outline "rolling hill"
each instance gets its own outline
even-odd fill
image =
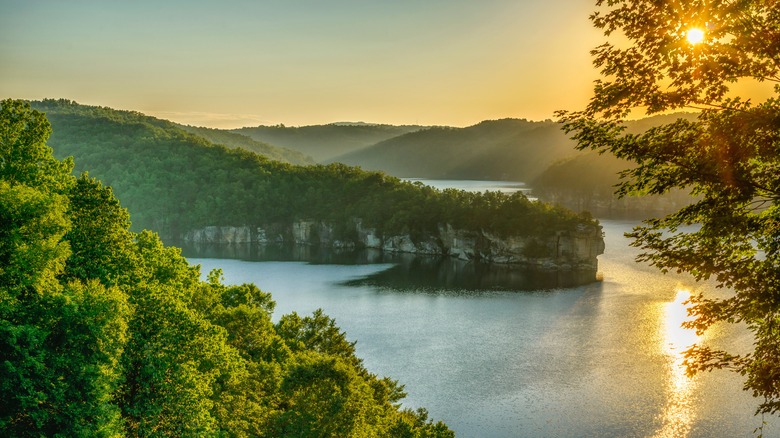
[[[659,196],[627,196],[619,199],[614,193],[620,181],[619,172],[632,167],[632,163],[618,158],[610,154],[600,154],[594,151],[576,151],[574,155],[555,162],[529,182],[533,189],[534,195],[545,201],[559,204],[576,211],[588,211],[599,217],[631,216],[644,218],[650,215],[665,214],[678,209],[690,203],[692,199],[688,193],[679,190]],[[679,118],[694,119],[697,115],[693,113],[675,113],[677,114],[660,115],[629,122],[626,128],[628,133],[639,134],[652,127],[670,123]]]
[[[250,127],[242,128],[232,131],[249,137],[255,140],[298,151],[313,158],[317,162],[332,162],[334,157],[370,146],[384,140],[426,128],[419,126],[401,126],[359,123],[335,123],[324,125],[316,125],[297,127],[287,127],[283,125]]]
[[[197,127],[185,125],[178,125],[181,129],[204,138],[215,144],[223,145],[229,148],[241,148],[258,154],[273,160],[301,165],[316,164],[313,158],[299,151],[276,146],[253,139],[245,135],[225,130],[202,127]]]
[[[109,186],[133,215],[133,230],[152,229],[166,239],[177,240],[189,232],[217,226],[275,229],[279,227],[293,228],[293,224],[303,221],[328,224],[337,240],[354,239],[360,227],[375,229],[382,236],[408,235],[416,239],[442,232],[442,223],[467,232],[484,230],[496,236],[550,236],[591,222],[568,211],[528,201],[523,195],[477,194],[448,190],[442,191],[400,180],[379,172],[370,172],[342,164],[300,166],[272,160],[241,148],[230,149],[188,132],[169,122],[135,112],[81,105],[68,101],[45,100],[32,105],[50,118],[52,133],[48,143],[58,158],[74,157],[76,173],[86,170]]]
[[[380,142],[370,147],[336,157],[331,160],[372,170],[381,170],[398,177],[414,177],[438,179],[469,179],[530,181],[553,163],[575,153],[573,144],[560,129],[560,125],[550,121],[534,122],[521,119],[488,120],[466,128],[437,127],[409,133]]]
[[[136,130],[143,127],[152,131],[174,136],[197,138],[199,142],[223,146],[229,149],[240,148],[276,161],[299,165],[314,164],[312,159],[297,151],[282,148],[263,143],[245,136],[224,130],[187,126],[156,118],[133,111],[125,111],[102,107],[83,105],[64,99],[47,99],[30,103],[33,108],[45,113],[51,124],[56,127],[50,140],[51,145],[58,149],[74,148],[78,151],[82,146],[77,143],[96,141],[82,136],[86,131],[105,122],[124,123],[131,120]],[[121,134],[117,133],[112,140],[120,140]],[[131,129],[126,127],[126,132]]]

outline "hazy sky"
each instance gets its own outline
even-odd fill
[[[603,40],[587,19],[594,2],[583,0],[400,0],[374,1],[340,0],[300,1],[98,0],[0,0],[0,98],[67,98],[82,103],[134,110],[185,123],[216,127],[231,127],[271,124],[299,125],[349,121],[467,126],[488,118],[523,117],[536,120],[553,117],[555,109],[579,109],[587,103],[596,74],[587,52]]]

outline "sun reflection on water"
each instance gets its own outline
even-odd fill
[[[664,323],[661,328],[662,332],[662,349],[669,359],[669,378],[667,390],[667,401],[662,414],[662,425],[655,435],[657,437],[683,437],[689,434],[695,418],[693,392],[696,380],[687,376],[683,364],[685,351],[694,344],[700,342],[701,338],[694,330],[684,328],[680,325],[689,318],[685,303],[689,298],[691,293],[687,290],[678,290],[675,299],[664,306]]]

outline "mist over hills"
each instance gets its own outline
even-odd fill
[[[335,157],[373,145],[381,141],[425,128],[421,126],[407,125],[398,126],[394,125],[372,124],[360,122],[341,122],[325,125],[316,125],[297,127],[287,127],[283,125],[248,127],[232,130],[232,132],[244,135],[258,141],[298,151],[313,158],[316,162],[332,162]]]
[[[586,154],[575,149],[575,143],[561,129],[561,125],[552,121],[530,121],[523,119],[502,119],[484,121],[466,128],[433,127],[403,134],[333,158],[327,161],[359,166],[364,169],[382,171],[397,177],[412,177],[438,179],[506,180],[531,182],[544,173],[552,164]],[[575,172],[585,171],[582,175],[593,173],[598,182],[606,181],[602,177],[603,172],[608,172],[611,177],[625,164],[603,157],[578,160],[570,164]],[[695,118],[695,114],[673,114],[656,116],[629,122],[626,130],[630,133],[640,133],[651,127],[670,122],[679,117]],[[606,189],[611,190],[612,184],[605,184]]]
[[[442,179],[506,180],[527,181],[535,177],[555,161],[574,154],[574,145],[560,129],[560,125],[550,121],[535,122],[522,119],[487,120],[467,128],[436,127],[409,133],[380,142],[370,147],[336,157],[331,160],[372,170],[380,170],[399,177],[416,177]]]
[[[233,130],[259,141],[301,152],[321,163],[340,163],[359,166],[364,169],[382,171],[397,177],[415,177],[437,179],[529,180],[534,178],[553,162],[575,154],[574,145],[560,129],[559,125],[551,121],[534,122],[523,119],[487,120],[466,128],[445,127],[401,126],[347,122],[299,127],[263,126]]]
[[[555,122],[506,119],[485,121],[465,128],[443,127],[398,126],[348,122],[292,128],[282,126],[246,128],[233,131],[181,125],[134,112],[82,105],[66,100],[47,100],[32,103],[33,107],[46,113],[54,128],[50,143],[59,157],[71,155],[78,157],[76,170],[86,169],[110,184],[126,180],[128,164],[143,159],[139,151],[120,159],[106,145],[115,145],[119,151],[138,150],[145,154],[156,150],[154,160],[175,161],[174,157],[166,156],[162,150],[176,144],[180,154],[189,155],[191,148],[218,147],[248,151],[273,162],[311,166],[318,156],[322,164],[341,163],[371,171],[380,171],[395,177],[411,177],[436,179],[506,180],[527,182],[540,199],[560,203],[575,210],[601,211],[617,205],[613,194],[618,172],[630,165],[613,157],[574,149],[575,145]],[[637,133],[680,117],[695,118],[696,114],[673,114],[652,117],[630,122],[626,131]],[[141,195],[139,187],[147,182],[141,180],[121,186],[122,199],[132,204]],[[140,223],[150,219],[154,209],[149,208],[134,215]],[[283,141],[289,148],[251,138],[249,134]],[[623,208],[645,209],[644,203],[621,201]],[[315,152],[316,157],[306,155],[306,150]]]
[[[551,164],[533,179],[528,181],[535,195],[548,202],[554,202],[576,211],[586,210],[601,217],[607,217],[616,215],[637,214],[644,217],[648,214],[666,214],[688,204],[692,199],[688,193],[678,190],[659,196],[630,196],[618,198],[614,193],[621,180],[619,174],[622,170],[634,167],[632,163],[609,154],[601,154],[591,150],[577,151],[573,154]],[[639,134],[653,127],[671,123],[679,118],[693,120],[698,116],[694,113],[677,113],[655,116],[628,122],[625,130],[631,134]]]
[[[300,151],[273,145],[259,141],[245,135],[225,130],[210,128],[185,125],[178,125],[181,129],[204,138],[215,144],[223,145],[229,148],[241,148],[261,155],[273,160],[302,165],[316,164],[314,159]]]
[[[565,192],[590,196],[612,196],[615,186],[620,181],[619,172],[625,169],[632,167],[632,163],[616,157],[610,154],[602,154],[589,150],[575,151],[570,155],[556,161],[544,169],[534,178],[528,181],[535,189],[536,193],[549,192]],[[626,126],[626,132],[632,134],[640,134],[653,127],[668,124],[680,118],[689,120],[693,120],[698,116],[694,113],[674,113],[676,114],[659,115],[628,122]]]

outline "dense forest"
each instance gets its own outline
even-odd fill
[[[96,144],[110,144],[130,138],[136,134],[144,134],[144,138],[139,137],[136,141],[150,140],[160,136],[171,137],[200,144],[218,144],[229,149],[238,148],[261,155],[269,159],[294,164],[313,164],[312,159],[297,151],[278,147],[254,140],[246,136],[222,130],[181,125],[141,114],[137,112],[117,110],[103,107],[80,105],[64,99],[46,99],[40,102],[32,102],[33,107],[46,112],[51,124],[61,127],[53,132],[52,141],[56,143],[69,141],[75,138],[85,138],[85,142],[94,148]],[[122,129],[116,132],[104,132],[99,129],[93,133],[103,137],[88,139],[94,128],[104,123],[111,124],[125,124]]]
[[[426,128],[420,126],[408,125],[403,126],[361,123],[333,123],[333,124],[296,127],[288,127],[283,125],[250,127],[233,130],[233,132],[239,133],[260,141],[290,149],[299,151],[314,158],[318,162],[333,161],[333,158],[353,151],[365,148],[387,139]]]
[[[73,160],[56,160],[45,142],[51,130],[44,115],[31,109],[27,102],[6,100],[0,104],[0,352],[0,436],[246,436],[335,437],[366,436],[411,437],[444,437],[453,435],[443,423],[430,421],[425,410],[412,411],[400,407],[404,388],[396,382],[370,373],[355,354],[354,345],[330,318],[318,311],[310,316],[284,315],[275,323],[270,319],[275,306],[271,296],[253,285],[225,286],[216,270],[203,282],[198,268],[189,265],[177,248],[164,246],[154,232],[130,232],[130,217],[109,188],[86,174],[72,176]]]
[[[109,184],[132,214],[134,230],[151,229],[173,239],[187,231],[210,225],[257,226],[306,219],[314,219],[347,228],[355,218],[360,218],[365,226],[374,227],[382,233],[407,233],[413,236],[435,230],[444,223],[466,230],[484,230],[500,235],[549,235],[561,230],[571,230],[579,224],[594,222],[563,209],[529,201],[522,194],[470,193],[454,190],[440,190],[400,180],[380,172],[369,172],[342,164],[298,166],[271,160],[243,149],[228,149],[178,129],[169,129],[158,120],[133,112],[123,112],[80,105],[67,101],[33,102],[34,107],[45,112],[52,122],[54,132],[49,143],[58,157],[75,156],[77,171],[89,170],[90,174]]]

